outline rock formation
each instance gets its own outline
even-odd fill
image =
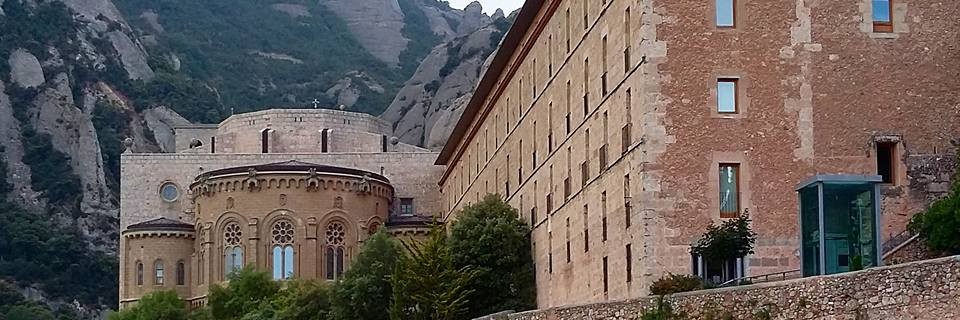
[[[442,147],[470,99],[479,79],[486,67],[486,60],[495,49],[506,30],[500,30],[489,17],[483,16],[480,4],[475,2],[467,8],[464,20],[458,30],[465,35],[435,47],[425,59],[412,78],[407,81],[391,104],[381,117],[394,124],[395,131],[401,141],[437,150]],[[472,23],[477,25],[472,30],[468,27]]]

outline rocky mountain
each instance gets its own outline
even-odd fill
[[[131,138],[135,152],[173,152],[173,127],[193,122],[216,123],[233,113],[280,106],[305,107],[317,98],[321,105],[377,114],[394,123],[403,140],[433,147],[441,146],[481,73],[487,56],[493,51],[511,22],[501,14],[485,16],[477,3],[461,11],[436,0],[351,0],[287,1],[223,0],[0,0],[0,297],[12,287],[30,303],[22,308],[46,309],[62,319],[101,317],[101,311],[116,306],[116,256],[118,231],[119,157],[124,139]],[[0,320],[9,307],[0,298]]]
[[[479,79],[488,65],[488,59],[498,46],[511,24],[510,20],[499,10],[490,18],[482,14],[482,9],[478,3],[474,3],[465,8],[466,18],[463,23],[480,27],[472,32],[462,32],[455,38],[434,48],[427,56],[411,78],[402,87],[393,101],[381,117],[394,124],[395,132],[402,142],[423,146],[434,150],[442,147],[470,99]]]

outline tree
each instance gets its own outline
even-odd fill
[[[331,312],[331,291],[326,284],[315,281],[294,280],[286,283],[286,287],[282,289],[276,297],[272,300],[272,304],[276,311],[276,319],[281,320],[322,320],[333,319]]]
[[[402,254],[400,245],[382,230],[371,237],[367,239],[359,255],[351,265],[351,269],[347,271],[342,280],[334,288],[332,312],[335,319],[382,320],[389,319],[389,308],[392,291],[390,279],[399,258]]]
[[[229,286],[223,287],[216,285],[211,286],[210,292],[208,297],[211,315],[216,319],[228,320],[233,319],[241,319],[244,315],[263,309],[264,304],[269,304],[271,300],[280,290],[280,284],[272,280],[268,274],[263,272],[258,272],[251,267],[247,267],[239,271],[232,273],[229,277]]]
[[[477,277],[471,282],[470,287],[474,292],[468,304],[468,316],[477,317],[507,310],[521,311],[536,308],[536,293],[535,278],[530,237],[530,227],[520,219],[518,212],[503,201],[499,195],[489,194],[481,202],[465,207],[452,225],[449,243],[454,265],[458,267],[472,266],[477,272]]]
[[[960,237],[957,232],[960,228],[960,151],[957,153],[958,164],[949,195],[935,202],[925,211],[914,215],[907,228],[923,239],[928,248],[950,254],[960,253]]]
[[[474,291],[468,287],[476,277],[477,272],[469,267],[455,267],[447,242],[446,234],[442,227],[436,225],[431,232],[430,238],[423,242],[415,240],[401,242],[408,253],[399,260],[391,279],[393,290],[392,303],[390,307],[390,318],[394,320],[444,320],[463,319],[468,309],[469,297]]]
[[[158,291],[148,294],[141,298],[137,304],[130,308],[112,314],[107,318],[110,320],[184,320],[188,319],[185,304],[174,291]]]
[[[691,253],[700,256],[709,263],[718,263],[744,257],[754,253],[754,247],[757,234],[751,230],[748,211],[738,217],[738,218],[726,220],[719,226],[711,223],[706,232],[702,235],[700,239],[691,249]],[[726,264],[724,264],[724,276],[729,274],[732,270],[727,270]]]

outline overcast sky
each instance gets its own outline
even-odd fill
[[[497,8],[501,8],[507,16],[513,11],[520,8],[523,4],[523,0],[478,0],[484,8],[484,12],[491,14],[496,11]],[[451,7],[462,9],[475,0],[449,0]]]

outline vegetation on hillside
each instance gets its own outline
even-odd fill
[[[386,88],[385,92],[375,92],[360,84],[362,93],[354,111],[378,114],[388,105],[397,89],[417,68],[419,61],[439,40],[430,29],[425,14],[410,0],[399,1],[405,14],[406,26],[402,31],[411,41],[407,51],[402,53],[400,68],[391,68],[368,53],[353,37],[342,20],[319,2],[298,0],[281,3],[303,5],[310,14],[296,17],[271,9],[270,5],[281,1],[225,0],[203,1],[172,0],[168,1],[130,0],[116,3],[127,17],[137,17],[148,10],[156,13],[164,32],[147,32],[156,36],[157,44],[148,46],[151,58],[150,64],[163,76],[179,76],[174,83],[198,81],[213,89],[224,105],[238,112],[252,111],[268,106],[303,106],[317,98],[324,105],[333,106],[336,101],[322,93],[353,71],[358,71]],[[139,30],[152,30],[144,19],[129,19]],[[275,59],[261,55],[283,55],[291,59]],[[179,61],[179,70],[174,69],[173,56]],[[197,120],[197,116],[186,112],[187,119]]]

